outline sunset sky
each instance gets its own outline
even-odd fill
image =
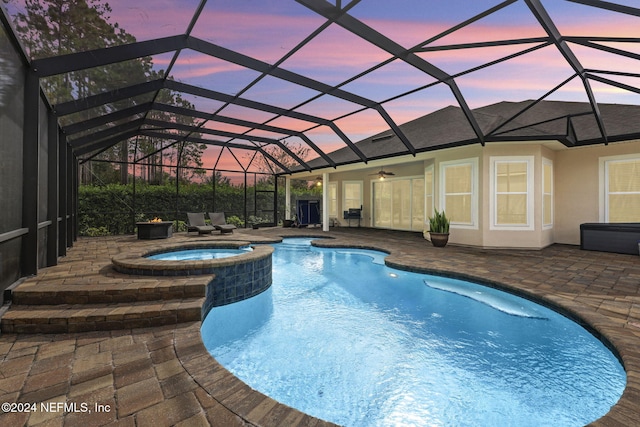
[[[190,35],[273,65],[324,23],[325,19],[295,1],[285,0],[209,0]],[[349,14],[406,48],[411,48],[502,2],[482,0],[397,0],[362,0],[349,10]],[[573,71],[555,46],[551,45],[455,79],[469,106],[475,108],[501,101],[519,101],[538,98],[571,76]],[[448,87],[442,83],[399,98],[392,98],[434,82],[433,78],[402,61],[396,60],[340,88],[380,103],[395,122],[400,124],[457,103]],[[281,63],[280,67],[330,85],[339,85],[356,75],[389,59],[391,55],[333,23],[305,46]],[[149,0],[145,1],[109,0],[113,12],[111,18],[140,41],[185,33],[199,2],[194,0]],[[611,12],[570,1],[542,0],[543,4],[563,36],[616,37],[638,37],[640,17]],[[497,40],[542,37],[547,35],[524,1],[520,0],[432,43],[428,47]],[[171,72],[174,80],[225,93],[235,95],[258,77],[260,73],[193,51],[184,50]],[[507,46],[425,52],[417,54],[445,72],[453,75],[540,44],[530,43]],[[312,130],[313,123],[229,105],[221,111],[222,115],[303,131],[327,153],[345,144],[325,125]],[[243,98],[290,109],[312,98],[318,92],[272,77],[266,77],[242,94]],[[631,73],[638,73],[637,60],[568,42],[583,68]],[[353,142],[386,130],[388,126],[378,113],[367,110],[335,122]],[[296,111],[332,120],[360,109],[359,105],[326,95],[300,107]],[[597,102],[639,104],[639,94],[591,81]],[[575,79],[546,99],[587,102],[584,87],[580,79]],[[187,96],[199,110],[214,112],[223,106],[220,102]],[[640,55],[640,43],[600,43]],[[152,58],[156,69],[166,69],[173,54],[164,54]],[[247,128],[212,122],[205,127],[244,133]],[[605,76],[627,85],[638,86],[637,77]],[[212,167],[219,149],[207,149],[207,167]],[[285,135],[252,130],[249,134],[279,139]],[[638,2],[617,0],[617,4],[638,7]],[[225,153],[223,161],[236,162]],[[290,141],[301,142],[294,137]]]

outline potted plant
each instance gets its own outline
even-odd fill
[[[433,245],[437,247],[443,247],[447,244],[449,236],[450,221],[446,216],[444,211],[438,212],[436,208],[434,215],[435,216],[429,217],[429,231],[430,239]]]

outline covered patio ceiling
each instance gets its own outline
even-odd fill
[[[357,141],[390,139],[384,157],[408,155],[462,143],[487,143],[504,139],[504,128],[518,129],[517,140],[540,140],[539,116],[533,112],[547,101],[571,101],[573,108],[548,111],[544,122],[564,123],[564,134],[557,138],[574,146],[619,140],[610,104],[639,105],[640,11],[633,1],[557,0],[449,1],[317,0],[275,1],[111,0],[110,20],[135,38],[133,42],[45,57],[31,57],[31,67],[41,81],[101,67],[106,70],[133,60],[150,59],[154,69],[137,82],[109,81],[110,90],[97,92],[73,90],[65,97],[49,98],[68,142],[81,162],[97,158],[113,145],[142,136],[162,142],[159,151],[174,149],[181,141],[206,144],[203,168],[253,171],[258,155],[275,175],[329,168],[375,158],[358,147]],[[441,133],[432,143],[416,142],[418,131],[406,132],[401,125],[435,112],[447,111],[454,106],[462,131]],[[24,11],[24,1],[15,0],[5,5],[9,19]],[[509,108],[503,107],[487,122],[484,107],[510,100]],[[191,104],[190,108],[165,102],[168,93],[177,94]],[[596,130],[583,138],[575,128],[578,121]],[[624,134],[624,138],[640,137],[640,123]],[[149,155],[133,154],[129,161],[138,162]],[[307,148],[303,157],[295,147]]]

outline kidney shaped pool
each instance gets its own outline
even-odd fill
[[[250,386],[279,401],[314,416],[345,426],[388,426],[393,425],[468,426],[582,426],[602,416],[620,399],[626,380],[624,369],[611,351],[584,328],[560,314],[528,300],[487,287],[463,281],[396,270],[385,266],[383,252],[310,247],[310,239],[286,239],[273,253],[273,285],[266,291],[247,300],[211,309],[200,330],[206,347],[221,364]]]

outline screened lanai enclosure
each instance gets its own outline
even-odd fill
[[[449,189],[464,173],[439,190],[428,186],[461,169],[446,158],[431,163],[425,153],[461,148],[550,141],[535,160],[511,160],[506,169],[509,180],[539,166],[544,175],[553,171],[542,158],[551,145],[561,166],[563,150],[635,140],[640,136],[639,102],[640,10],[634,1],[554,0],[463,1],[301,0],[292,1],[140,0],[6,0],[2,3],[0,41],[0,201],[0,288],[56,263],[79,236],[134,232],[135,222],[160,217],[181,230],[188,211],[222,211],[240,226],[281,223],[295,215],[295,200],[319,200],[324,228],[347,220],[349,209],[365,208],[362,225],[420,231],[439,194],[441,204],[460,211],[477,196],[470,184],[468,192]],[[640,189],[623,185],[613,196],[621,194],[635,207]],[[545,212],[551,215],[552,188],[547,180],[540,190]],[[476,213],[469,211],[469,224],[463,211],[457,219],[461,229],[473,227]],[[407,176],[387,187],[370,180],[403,175]],[[523,193],[509,192],[503,199],[517,201]],[[630,159],[633,178],[640,160]],[[545,216],[542,228],[553,225]],[[468,176],[476,173],[471,161]]]

